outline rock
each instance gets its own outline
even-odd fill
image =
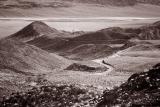
[[[128,81],[121,85],[121,86],[109,91],[106,91],[103,96],[103,100],[99,102],[99,103],[97,107],[101,107],[103,105],[115,105],[120,104],[121,106],[123,105],[129,107],[146,106],[144,107],[159,106],[160,104],[160,65],[158,64],[154,66],[152,70],[151,68],[148,72],[145,72],[134,74],[128,79]]]

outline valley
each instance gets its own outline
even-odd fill
[[[159,12],[160,8],[160,0],[83,0],[27,0],[1,0],[0,3],[0,82],[0,107],[159,107],[160,103],[160,34],[160,16]]]

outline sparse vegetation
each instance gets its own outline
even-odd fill
[[[27,92],[17,93],[13,93],[10,97],[4,98],[2,102],[0,102],[0,106],[3,107],[41,107],[95,107],[96,104],[100,96],[99,94],[94,92],[95,91],[88,91],[88,90],[84,88],[80,88],[79,86],[73,85],[65,85],[59,84],[57,85],[45,86],[37,87],[36,89],[36,87],[32,89]]]

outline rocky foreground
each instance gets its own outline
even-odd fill
[[[105,90],[103,95],[99,95],[101,94],[96,90],[92,88],[88,87],[84,87],[79,85],[68,85],[62,84],[54,85],[52,84],[37,86],[30,90],[26,92],[21,92],[15,93],[3,99],[0,104],[0,107],[107,107],[112,107],[116,106],[121,107],[152,107],[159,107],[160,103],[160,64],[157,64],[151,69],[147,72],[143,72],[138,74],[133,74],[128,80],[128,81],[123,84],[119,87],[117,87],[111,90]]]
[[[95,107],[97,102],[100,97],[100,95],[94,91],[93,90],[89,90],[85,87],[81,87],[77,85],[71,85],[59,84],[57,85],[51,85],[36,87],[26,92],[14,93],[8,97],[4,98],[2,102],[0,103],[0,107]]]

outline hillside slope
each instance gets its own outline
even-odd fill
[[[55,68],[59,68],[63,62],[58,59],[53,57],[54,56],[49,55],[49,53],[38,48],[34,46],[29,45],[18,41],[16,41],[9,39],[4,39],[0,40],[0,63],[1,69],[5,69],[14,70],[15,72],[28,73],[45,73],[54,70]]]
[[[50,55],[49,53],[34,46],[28,45],[28,44],[13,40],[9,39],[4,39],[0,40],[0,100],[5,94],[6,96],[14,92],[20,91],[24,91],[42,81],[43,81],[43,77],[46,73],[53,72],[54,72],[55,69],[59,69],[63,64],[64,66],[64,62],[59,59],[53,55]]]

